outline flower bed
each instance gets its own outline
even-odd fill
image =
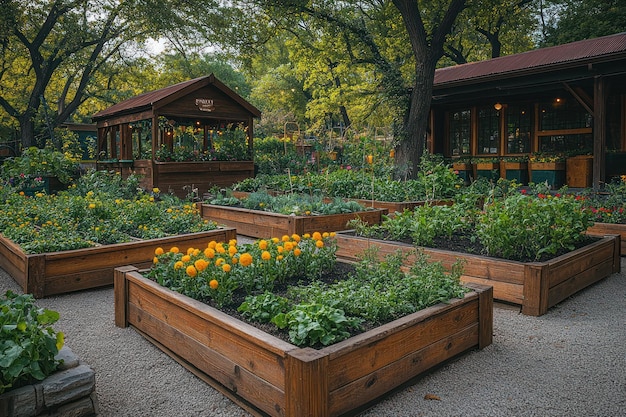
[[[544,262],[522,262],[451,251],[427,248],[422,248],[432,261],[441,261],[448,269],[459,259],[466,262],[462,279],[465,283],[475,283],[493,286],[493,295],[496,300],[522,305],[522,314],[537,316],[547,313],[548,309],[580,290],[620,270],[620,258],[619,254],[620,242],[619,236],[606,236],[588,245]],[[379,256],[399,250],[409,253],[415,251],[415,246],[406,243],[381,240],[355,236],[348,232],[341,232],[336,235],[338,246],[337,256],[341,259],[355,260],[362,251],[373,246],[379,248]]]
[[[144,277],[136,267],[128,266],[115,270],[115,323],[121,327],[133,326],[151,341],[200,377],[246,408],[258,414],[277,416],[336,416],[358,411],[405,382],[469,349],[487,347],[492,342],[492,288],[477,285],[462,299],[455,299],[446,304],[439,304],[321,349],[301,348],[277,338],[205,304],[167,289]]]
[[[38,298],[63,293],[110,285],[113,283],[113,272],[116,267],[131,264],[146,266],[152,262],[155,249],[160,246],[195,245],[207,244],[210,240],[228,240],[236,237],[236,230],[231,228],[221,228],[215,230],[179,235],[164,238],[151,239],[73,250],[35,254],[27,254],[19,246],[0,234],[0,265],[22,288],[25,293],[31,293]]]
[[[198,203],[202,217],[226,226],[236,228],[238,234],[253,237],[276,236],[311,233],[315,231],[327,232],[345,230],[348,221],[358,218],[369,224],[377,224],[381,222],[383,214],[387,214],[387,210],[380,209],[366,210],[349,213],[322,215],[305,215],[301,216],[289,215],[235,207]]]

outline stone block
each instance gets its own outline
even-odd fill
[[[95,373],[92,369],[85,365],[79,365],[79,366],[63,371],[55,373],[43,381],[43,388],[44,402],[45,406],[49,408],[69,402],[81,397],[87,397],[95,388]]]

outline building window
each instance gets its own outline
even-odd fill
[[[507,154],[511,154],[530,153],[531,147],[531,112],[527,106],[512,105],[506,108],[506,128]]]
[[[500,141],[499,128],[499,120],[500,112],[489,106],[490,107],[478,108],[478,115],[477,138],[477,154],[498,154]]]
[[[470,144],[471,140],[471,110],[459,110],[461,111],[451,112],[449,124],[450,152],[452,156],[469,155],[471,152]]]
[[[583,154],[592,153],[592,136],[591,132],[586,134],[568,134],[544,136],[539,137],[539,151],[543,153]]]
[[[592,116],[584,110],[584,109],[576,100],[571,99],[556,98],[549,102],[542,102],[539,106],[539,129],[543,131],[550,130],[560,130],[571,129],[590,128],[592,123]]]

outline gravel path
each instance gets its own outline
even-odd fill
[[[626,415],[626,273],[615,274],[566,300],[541,317],[522,316],[516,307],[497,305],[494,314],[494,343],[481,351],[472,351],[425,376],[413,384],[396,392],[362,415],[368,417],[469,416],[614,417]],[[181,416],[246,416],[250,415],[189,372],[131,329],[115,328],[113,288],[106,288],[81,292],[38,300],[38,305],[58,311],[62,317],[55,328],[66,333],[66,344],[96,372],[96,390],[100,408],[100,416],[164,417]],[[8,289],[21,293],[19,286],[0,268],[0,290],[2,294]],[[626,258],[622,258],[622,270],[626,270]],[[439,400],[424,399],[429,394]]]

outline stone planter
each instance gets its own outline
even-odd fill
[[[129,264],[148,266],[152,261],[155,249],[160,246],[168,249],[173,246],[185,247],[205,245],[212,240],[225,241],[236,238],[236,231],[231,228],[223,228],[210,231],[153,239],[59,252],[51,252],[40,254],[27,254],[15,243],[0,234],[0,265],[22,288],[25,293],[31,293],[37,298],[113,284],[113,271],[117,267]]]
[[[347,229],[347,224],[350,220],[358,218],[369,224],[380,224],[383,214],[387,214],[387,210],[382,209],[366,210],[357,212],[327,215],[297,216],[225,206],[198,203],[200,208],[200,213],[202,217],[230,227],[236,228],[238,234],[256,238],[279,237],[285,235],[312,233],[316,231],[323,232],[333,232]]]
[[[470,349],[483,348],[492,343],[492,292],[490,287],[478,285],[462,299],[452,299],[449,303],[436,305],[322,349],[299,348],[204,304],[160,286],[144,277],[136,267],[128,266],[115,270],[115,324],[121,327],[133,326],[147,338],[198,376],[256,415],[294,417],[309,416],[322,417],[352,415],[370,405],[395,388],[430,369]]]
[[[65,347],[56,356],[64,361],[57,371],[42,381],[6,392],[0,396],[0,416],[7,417],[64,416],[83,417],[96,415],[98,411],[98,405],[95,393],[95,373],[89,366],[80,363],[78,359],[69,348]]]
[[[595,236],[616,235],[620,235],[621,248],[620,252],[621,256],[626,256],[626,224],[597,223],[594,223],[594,225],[587,229],[587,234]]]
[[[440,261],[448,269],[459,259],[465,261],[462,281],[466,283],[475,283],[493,286],[495,300],[521,305],[523,314],[537,316],[547,313],[548,309],[580,290],[620,270],[620,236],[605,236],[586,246],[545,262],[521,262],[451,251],[428,248],[422,248],[432,261]],[[407,253],[414,253],[415,246],[399,242],[387,241],[354,236],[350,231],[336,234],[338,246],[337,258],[352,261],[357,259],[357,255],[370,247],[378,247],[378,255],[382,259],[386,254],[401,250]]]

